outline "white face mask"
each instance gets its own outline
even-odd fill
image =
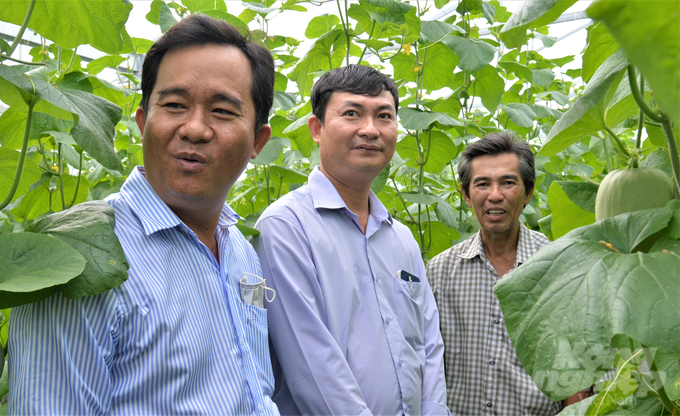
[[[248,273],[243,273],[242,277],[239,283],[242,301],[246,304],[262,308],[264,308],[264,299],[266,298],[268,302],[272,302],[275,298],[276,292],[272,289],[266,286],[265,280],[261,277]],[[269,291],[273,294],[270,300],[268,296],[265,298],[265,291]]]

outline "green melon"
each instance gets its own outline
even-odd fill
[[[664,207],[673,197],[673,184],[670,178],[661,170],[650,167],[638,167],[640,168],[621,169],[610,172],[601,183],[596,197],[595,212],[597,221],[624,213],[646,209]]]

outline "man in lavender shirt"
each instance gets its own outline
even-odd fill
[[[310,174],[308,184],[286,195],[264,211],[256,226],[262,233],[254,242],[267,284],[277,292],[276,298],[267,305],[271,340],[275,355],[274,369],[277,389],[274,399],[283,415],[447,415],[443,366],[443,349],[438,314],[419,249],[408,228],[392,218],[385,207],[371,191],[372,182],[390,162],[396,146],[398,95],[395,82],[369,67],[351,65],[325,73],[315,85],[311,97],[313,114],[308,123],[313,140],[319,144],[321,165]]]

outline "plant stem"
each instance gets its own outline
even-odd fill
[[[269,174],[269,167],[270,166],[266,165],[264,171],[266,182],[266,192],[267,206],[269,206],[270,202],[270,196],[269,189],[270,185]]]
[[[345,12],[345,16],[347,21],[347,25],[345,28],[345,33],[347,41],[346,66],[350,64],[349,60],[350,58],[351,41],[351,37],[349,31],[349,25],[348,4],[348,0],[344,0]]]
[[[27,65],[42,66],[47,65],[43,62],[35,62],[25,61],[18,59],[2,54],[0,54],[0,62],[6,59],[15,62]]]
[[[407,208],[406,203],[406,202],[401,195],[401,194],[395,181],[392,177],[391,179],[393,183],[394,187],[394,188],[403,205],[405,209],[404,210],[409,217],[411,221],[411,222],[415,224],[416,222],[411,215]]]
[[[628,157],[632,157],[629,150],[621,141],[616,133],[613,132],[610,127],[606,126],[604,126],[606,131],[608,132],[616,144],[624,155]]]
[[[676,198],[680,198],[680,157],[677,144],[671,123],[667,116],[664,113],[664,118],[662,122],[662,127],[667,143],[670,161],[673,172],[674,180],[676,187],[675,192]]]
[[[58,150],[57,154],[58,160],[58,178],[60,194],[61,198],[62,210],[66,209],[65,202],[64,192],[63,185],[63,165],[62,150],[61,152],[62,147],[62,143],[58,143]]]
[[[611,157],[609,154],[607,146],[607,142],[606,137],[602,138],[603,142],[603,149],[605,154],[606,164],[608,172],[612,172],[613,170],[611,163]]]
[[[357,64],[360,64],[363,59],[363,58],[368,47],[368,45],[367,43],[364,47],[364,48]],[[369,41],[372,36],[372,35],[376,22],[375,20],[372,20],[372,25],[371,30],[369,36]],[[376,51],[376,56],[377,54],[377,49]]]
[[[64,72],[65,73],[67,73],[71,68],[74,61],[74,59],[76,55],[77,49],[79,47],[75,47],[77,48],[74,48],[73,53],[72,55],[68,66]]]
[[[36,0],[31,0],[24,19],[20,28],[10,48],[8,55],[11,56],[16,49],[18,45],[21,40],[30,20]]]
[[[635,70],[633,65],[629,63],[628,70],[628,77],[632,94],[636,102],[636,103],[645,114],[648,117],[654,121],[659,122],[663,122],[663,116],[654,111],[648,106],[640,92],[637,82],[635,78]],[[644,85],[641,86],[644,88]]]
[[[28,110],[24,134],[20,156],[13,182],[8,195],[0,204],[0,210],[4,209],[12,200],[18,188],[21,177],[27,151],[29,136],[32,120],[34,104],[37,102],[33,101],[28,103]]]
[[[79,189],[80,182],[81,180],[82,172],[83,152],[81,151],[80,155],[79,168],[78,179],[77,177],[76,187],[73,198],[68,207],[66,208],[71,208],[74,204],[76,200]]]

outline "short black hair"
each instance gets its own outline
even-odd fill
[[[323,125],[325,118],[325,114],[327,105],[333,92],[346,92],[359,95],[377,96],[386,90],[390,92],[394,99],[395,111],[398,111],[399,103],[398,89],[394,81],[389,77],[379,72],[371,67],[351,64],[344,67],[337,68],[323,74],[315,84],[311,93],[311,102],[313,113]]]
[[[239,49],[246,57],[250,63],[252,74],[251,94],[256,113],[255,126],[255,131],[268,122],[268,116],[273,102],[275,71],[272,55],[266,48],[251,41],[249,34],[243,35],[232,25],[205,15],[196,14],[186,17],[172,27],[154,43],[146,55],[143,64],[141,85],[142,93],[141,106],[145,113],[148,113],[149,100],[156,82],[158,71],[162,60],[165,54],[170,51],[192,46],[213,45],[233,46]]]
[[[532,191],[535,185],[535,167],[534,156],[528,143],[524,141],[520,141],[515,135],[507,131],[492,133],[485,136],[478,141],[468,146],[462,154],[458,166],[459,178],[465,195],[469,197],[469,189],[472,173],[472,162],[475,158],[486,155],[498,155],[506,153],[516,154],[520,162],[519,167],[520,173],[525,189],[527,195]]]

